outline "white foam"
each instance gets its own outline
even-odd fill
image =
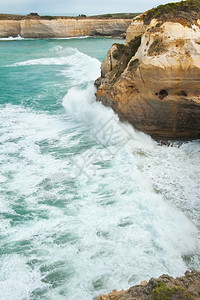
[[[0,265],[1,265],[0,285],[1,293],[0,298],[7,300],[17,299],[15,300],[29,299],[29,295],[37,286],[41,286],[45,285],[41,282],[41,278],[39,272],[34,271],[29,268],[26,263],[26,259],[21,256],[15,254],[11,256],[5,255]]]
[[[59,45],[55,46],[50,50],[53,52],[54,52],[58,53],[64,49],[63,46]]]
[[[79,39],[83,39],[92,38],[94,37],[86,36],[75,36],[73,37],[69,37],[55,38],[57,37],[53,38],[43,38],[44,40],[48,39],[57,40],[64,40]],[[24,38],[19,35],[16,37],[14,37],[10,36],[6,38],[0,38],[0,42],[2,39],[2,41],[6,41],[21,40],[37,40],[36,38],[32,39],[34,38]]]
[[[6,181],[8,179],[6,177],[1,174],[0,175],[0,183],[2,183]]]
[[[72,86],[81,85],[95,80],[96,78],[100,76],[100,63],[97,59],[93,58],[90,57],[84,54],[79,55],[79,53],[77,56],[72,58],[70,66],[68,69],[61,71],[61,74],[65,76],[68,80],[69,78]]]
[[[103,216],[100,212],[92,211],[91,206],[88,211],[90,215],[96,216],[101,222],[101,232],[108,232],[116,218],[116,223],[121,219],[123,223],[130,222],[130,227],[126,227],[125,234],[128,240],[126,246],[131,247],[130,252],[134,262],[130,263],[129,259],[124,260],[127,256],[126,251],[120,241],[117,245],[117,254],[122,260],[127,269],[134,270],[139,272],[139,265],[143,265],[144,273],[151,269],[155,276],[159,276],[162,272],[163,268],[161,260],[159,261],[157,254],[166,261],[166,271],[174,276],[181,275],[187,267],[183,261],[182,256],[191,254],[199,251],[198,236],[198,231],[194,224],[181,212],[175,208],[177,196],[171,202],[172,206],[166,202],[166,195],[157,195],[154,190],[157,182],[168,190],[173,186],[173,173],[177,172],[176,162],[176,158],[183,154],[181,161],[183,163],[187,154],[182,152],[178,146],[174,146],[173,148],[161,147],[148,136],[140,132],[135,131],[130,125],[120,123],[117,117],[112,110],[103,106],[99,103],[96,104],[94,94],[95,90],[93,86],[89,85],[85,90],[76,88],[72,88],[64,98],[63,103],[68,115],[85,126],[87,131],[101,146],[105,147],[104,151],[114,156],[115,163],[112,167],[112,173],[114,178],[108,179],[110,174],[106,176],[106,182],[108,182],[113,192],[123,190],[126,185],[130,187],[129,193],[133,198],[125,197],[123,202],[123,194],[118,195],[120,200],[119,205],[115,204],[117,209],[112,211],[112,220],[108,220],[107,216]],[[102,173],[98,168],[90,170],[87,166],[87,160],[85,166],[85,172],[91,179],[94,175],[97,176]],[[94,163],[98,163],[98,160],[103,161],[105,153],[100,155],[96,149],[97,155],[90,164]],[[197,181],[195,184],[196,190],[194,195],[196,200],[200,197],[200,187]],[[172,177],[170,181],[166,182],[162,182],[164,172],[168,172]],[[198,166],[190,166],[192,172],[196,169],[196,181],[198,180],[200,173]],[[98,267],[102,272],[102,276],[106,273],[105,258],[104,259],[104,270],[99,263]],[[188,194],[188,199],[184,198],[185,206],[191,206]],[[163,161],[166,161],[167,155],[170,159],[167,166],[163,168]],[[122,180],[120,188],[120,181],[116,180],[116,185],[113,186],[115,175]],[[158,171],[156,175],[152,170],[152,166],[156,167]],[[125,282],[117,288],[128,287]],[[115,287],[114,283],[110,282],[111,289]],[[194,148],[196,153],[200,154],[198,148]],[[194,162],[200,161],[195,155]],[[102,223],[106,224],[106,228],[102,229]],[[121,229],[117,230],[119,239]],[[102,183],[102,178],[95,180]],[[126,243],[122,232],[123,239],[122,243]],[[86,218],[90,218],[85,210]],[[82,158],[82,160],[87,159],[88,155]],[[198,211],[192,215],[199,215]],[[154,179],[152,183],[148,178]],[[188,181],[185,177],[184,184]],[[196,207],[192,205],[192,211]],[[94,236],[89,240],[91,241],[95,238]],[[113,231],[111,236],[116,235]],[[76,162],[80,164],[77,157]],[[180,187],[178,193],[182,192]],[[156,247],[158,252],[154,253]],[[116,269],[121,270],[122,266]],[[189,176],[185,172],[184,176]],[[127,176],[131,177],[129,181]],[[109,134],[109,138],[105,137]],[[189,160],[189,164],[193,163]],[[170,163],[174,160],[174,164]],[[150,237],[154,237],[152,241]],[[112,252],[112,256],[116,255]]]
[[[51,58],[44,58],[29,60],[22,62],[15,63],[12,65],[10,66],[23,66],[40,65],[66,65],[70,64],[70,59],[65,57],[53,57]]]
[[[29,60],[22,62],[18,62],[8,66],[18,67],[22,66],[43,65],[54,65],[65,66],[64,70],[61,70],[59,74],[66,77],[66,79],[70,81],[71,86],[79,85],[87,83],[90,81],[94,81],[100,74],[100,62],[95,58],[93,58],[79,51],[75,48],[64,48],[60,46],[56,46],[51,49],[52,52],[56,52],[57,56],[55,57],[51,57],[36,59]]]
[[[100,103],[96,102],[95,94],[96,90],[93,83],[88,85],[86,89],[82,89],[75,87],[71,88],[63,100],[63,106],[65,107],[67,114],[75,120],[84,124],[90,128],[90,133],[93,138],[98,142],[105,146],[118,143],[121,141],[123,144],[127,140],[134,143],[134,148],[138,142],[138,146],[149,147],[147,146],[154,147],[155,143],[149,136],[135,130],[130,125],[121,123],[119,120],[118,116],[114,113],[112,109],[104,106]]]
[[[95,58],[93,58],[81,52],[80,52],[75,48],[70,48],[64,49],[59,46],[52,48],[58,52],[62,49],[62,53],[66,55],[65,56],[59,57],[60,56],[54,57],[49,57],[45,58],[33,59],[15,63],[8,66],[22,66],[41,65],[64,65],[76,67],[76,66],[81,69],[82,66],[86,66],[85,65],[84,61],[81,65],[82,60],[86,60],[88,64],[92,64],[94,62],[96,66],[97,62],[100,67],[100,62]],[[81,64],[78,66],[76,64]]]
[[[163,146],[147,152],[142,156],[138,153],[134,152],[137,158],[137,164],[139,168],[152,182],[156,190],[160,191],[167,201],[169,201],[174,204],[186,214],[195,224],[199,225],[199,218],[200,204],[198,200],[200,196],[200,171],[198,163],[200,159],[200,145],[199,141],[194,142],[184,143],[180,146],[169,147]]]
[[[29,64],[60,64],[64,60],[66,69],[64,74],[73,85],[62,101],[67,114],[48,115],[18,106],[10,105],[0,106],[0,115],[1,211],[2,246],[8,253],[1,262],[1,298],[6,299],[28,299],[33,291],[38,299],[37,290],[48,288],[41,297],[51,299],[90,299],[99,294],[107,292],[115,288],[124,289],[145,279],[165,273],[175,276],[183,275],[188,266],[184,259],[185,255],[192,255],[196,263],[195,268],[200,268],[198,260],[199,246],[198,241],[199,233],[197,229],[199,222],[200,171],[198,165],[200,152],[199,144],[194,142],[172,147],[161,147],[148,136],[133,129],[130,125],[122,124],[112,110],[95,101],[93,81],[100,74],[99,61],[73,49],[56,46],[51,51],[61,57],[46,58],[23,62]]]
[[[23,38],[19,35],[16,37],[12,37],[12,36],[5,38],[0,38],[0,42],[2,40],[3,41],[7,41],[20,40],[24,40],[24,38]]]
[[[3,176],[12,172],[12,179],[4,182],[2,187],[14,192],[8,206],[4,207],[3,211],[9,213],[15,213],[15,204],[20,196],[26,211],[34,211],[35,217],[11,227],[6,220],[2,222],[2,228],[6,228],[6,241],[16,243],[30,240],[30,250],[25,250],[27,257],[22,260],[22,255],[8,255],[2,269],[5,277],[1,284],[1,295],[10,300],[16,293],[16,299],[26,297],[26,293],[30,294],[34,290],[49,285],[41,281],[41,276],[51,278],[51,272],[60,272],[66,276],[57,288],[49,290],[45,295],[51,299],[58,299],[62,290],[66,292],[66,297],[90,299],[96,294],[118,288],[127,288],[131,285],[151,276],[158,276],[165,272],[175,276],[182,275],[187,267],[181,256],[198,252],[198,246],[196,241],[197,229],[187,217],[172,205],[167,203],[162,196],[155,193],[151,181],[146,177],[145,172],[138,169],[138,157],[132,152],[143,150],[146,154],[152,151],[152,159],[159,164],[166,155],[165,152],[158,160],[156,154],[161,156],[162,149],[147,136],[133,131],[128,143],[122,144],[121,140],[104,144],[104,140],[94,139],[93,129],[103,125],[106,119],[112,119],[112,126],[119,129],[120,123],[111,110],[94,101],[93,95],[93,88],[90,84],[86,90],[77,90],[65,99],[67,112],[71,117],[73,121],[60,120],[61,116],[48,116],[44,114],[36,113],[16,106],[8,105],[0,111],[1,124],[4,128],[4,134],[0,134],[1,140],[5,142],[0,148],[1,161],[5,163],[1,169]],[[48,149],[57,147],[59,151],[65,151],[71,147],[76,150],[73,157],[53,156],[50,151],[43,153],[38,143],[48,142]],[[96,156],[89,161],[84,161],[81,175],[77,163],[88,150]],[[89,139],[97,142],[80,151],[79,147],[85,139],[89,146]],[[26,261],[42,260],[33,269],[26,266]],[[41,275],[40,268],[51,263],[56,265]],[[60,243],[55,240],[71,233],[75,238],[74,242],[70,242],[67,237],[62,239]],[[93,286],[98,285],[98,281],[102,282],[102,287],[97,291]],[[99,164],[111,164],[107,167],[99,167]],[[17,278],[21,278],[17,289],[16,283]],[[121,129],[120,136],[128,134]],[[61,267],[56,267],[57,262],[61,262]],[[13,290],[8,289],[11,285],[15,286]],[[65,187],[70,180],[70,188]],[[12,139],[16,139],[14,148]],[[74,98],[76,103],[70,103]],[[45,213],[46,218],[40,218]],[[143,165],[147,164],[145,159]]]
[[[56,38],[56,39],[60,40],[64,40],[77,39],[83,39],[92,38],[89,36],[76,36],[72,37],[68,37]]]

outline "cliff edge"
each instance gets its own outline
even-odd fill
[[[135,128],[149,134],[156,139],[193,139],[200,138],[200,87],[199,83],[200,77],[200,0],[188,0],[180,2],[162,5],[143,14],[135,18],[127,30],[126,45],[114,44],[108,52],[107,56],[101,67],[101,77],[96,80],[97,92],[97,100],[113,108],[118,114],[121,120],[130,122]]]

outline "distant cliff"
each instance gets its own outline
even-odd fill
[[[114,44],[108,53],[106,58],[101,67],[101,77],[96,81],[97,91],[97,100],[113,108],[118,114],[122,120],[130,122],[137,129],[143,131],[158,139],[187,139],[200,138],[200,87],[199,83],[200,75],[200,0],[188,0],[176,3],[172,3],[158,7],[149,11],[134,19],[132,23],[127,30],[126,45]]]
[[[101,19],[97,18],[57,18],[53,19],[32,18],[28,19],[23,19],[19,20],[13,19],[6,19],[0,20],[0,38],[10,37],[8,36],[16,37],[19,35],[24,38],[60,38],[65,37],[88,36],[102,36],[125,37],[125,33],[132,20],[130,19],[113,19],[105,18]]]

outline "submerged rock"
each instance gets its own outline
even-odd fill
[[[132,286],[128,291],[124,291],[118,292],[115,290],[107,295],[100,295],[97,300],[191,300],[195,300],[200,299],[200,272],[195,271],[189,272],[191,271],[186,271],[185,276],[178,278],[174,279],[168,275],[163,275],[158,278],[159,279],[151,278],[148,283],[143,281],[140,285]]]
[[[187,139],[200,138],[200,25],[199,14],[194,9],[200,9],[200,1],[196,0],[197,4],[197,8],[190,5],[191,0],[186,2],[188,11],[180,11],[183,9],[179,4],[178,11],[168,15],[168,19],[162,17],[158,17],[160,10],[153,9],[153,13],[148,12],[133,20],[127,31],[127,36],[126,45],[113,45],[102,65],[102,70],[101,77],[98,81],[97,100],[113,108],[118,114],[121,120],[130,122],[137,129],[143,131],[151,135],[155,138],[174,139]],[[162,6],[164,10],[166,6]]]

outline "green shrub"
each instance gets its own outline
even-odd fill
[[[144,15],[143,14],[143,19],[145,24],[149,24],[152,19],[155,18],[159,19],[160,18],[165,19],[169,18],[169,14],[175,17],[179,17],[181,12],[186,13],[181,15],[183,18],[184,16],[187,18],[189,17],[191,12],[196,13],[196,17],[197,19],[200,12],[200,0],[185,0],[187,1],[182,1],[174,3],[169,3],[164,5],[160,5],[157,7],[150,10]]]
[[[114,44],[117,46],[117,50],[114,51],[112,55],[115,60],[116,58],[118,62],[117,63],[113,69],[111,74],[115,79],[120,77],[120,76],[124,71],[128,64],[130,60],[136,53],[141,44],[141,36],[137,36],[126,45],[122,44]]]
[[[190,300],[194,299],[194,297],[188,293],[186,289],[180,286],[174,286],[170,287],[168,286],[163,282],[159,282],[152,292],[152,300],[160,300],[179,299]]]
[[[153,41],[149,48],[148,53],[149,56],[156,55],[158,55],[165,52],[166,50],[166,48],[162,40],[163,39],[158,39],[154,41]]]
[[[172,297],[173,291],[173,289],[169,288],[165,283],[161,282],[156,286],[157,287],[153,289],[153,295],[155,300],[168,300],[171,295]]]

